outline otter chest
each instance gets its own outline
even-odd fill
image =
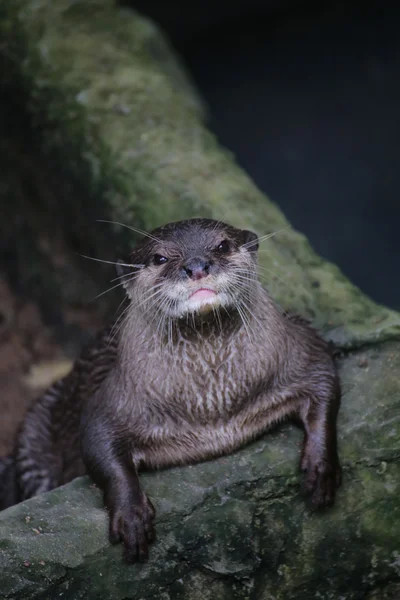
[[[165,415],[166,409],[171,418],[191,422],[209,423],[227,419],[240,411],[241,406],[257,393],[262,379],[262,366],[252,357],[251,361],[234,346],[221,344],[212,346],[205,344],[199,348],[182,348],[180,352],[170,356],[155,373],[154,367],[146,380],[145,391],[147,398],[155,413]]]
[[[137,372],[139,406],[133,409],[135,421],[132,458],[136,466],[158,467],[195,462],[232,451],[253,438],[268,425],[270,418],[261,405],[266,383],[268,368],[262,352],[252,351],[242,343],[237,345],[220,343],[209,346],[182,348],[165,356],[156,370],[152,362],[150,369],[145,362]]]

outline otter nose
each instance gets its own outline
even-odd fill
[[[197,257],[187,260],[186,262],[182,267],[183,272],[190,278],[194,280],[198,280],[205,277],[209,274],[210,262],[201,257]]]

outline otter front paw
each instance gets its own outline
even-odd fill
[[[341,482],[341,468],[337,459],[330,461],[322,459],[317,460],[309,456],[305,453],[301,461],[301,469],[304,474],[303,487],[305,494],[311,496],[311,502],[317,508],[332,505],[334,502],[336,490],[339,486]]]
[[[123,542],[124,550],[124,558],[129,563],[134,563],[138,561],[145,561],[148,557],[148,545],[155,540],[155,531],[153,522],[155,515],[155,511],[151,502],[143,492],[139,503],[130,502],[128,499],[115,498],[111,501],[106,502],[110,515],[109,538],[111,543]]]

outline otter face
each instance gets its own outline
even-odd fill
[[[246,303],[250,288],[256,281],[256,267],[258,243],[256,233],[235,228],[222,222],[205,219],[192,219],[171,223],[155,230],[138,245],[129,257],[132,264],[142,264],[142,268],[131,271],[132,278],[128,277],[129,269],[125,270],[127,282],[125,286],[134,306],[145,313],[152,315],[180,319],[193,315],[202,316],[220,308],[240,310]]]

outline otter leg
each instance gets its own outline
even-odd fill
[[[122,436],[119,430],[119,442],[103,424],[94,423],[93,417],[83,425],[81,442],[82,456],[88,472],[92,479],[104,491],[104,502],[109,514],[109,537],[111,543],[122,542],[124,547],[124,557],[127,562],[132,563],[145,560],[148,556],[148,546],[155,538],[155,532],[153,522],[155,515],[154,507],[141,488],[136,468],[133,462],[126,444],[121,441]]]
[[[299,411],[304,426],[305,432],[300,464],[300,468],[304,473],[304,491],[311,496],[312,503],[317,507],[330,505],[334,503],[335,493],[341,482],[341,471],[337,451],[336,419],[340,402],[340,393],[336,388],[328,399],[319,398],[307,399]]]

